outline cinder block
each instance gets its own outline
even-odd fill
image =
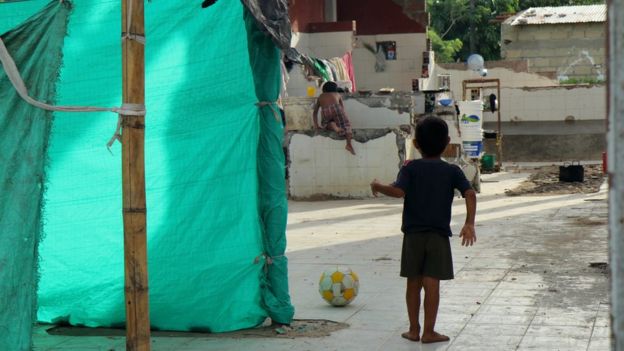
[[[572,70],[572,74],[579,76],[588,76],[592,75],[593,67],[592,65],[575,65]]]
[[[550,40],[552,39],[555,32],[555,30],[554,30],[548,26],[543,26],[542,30],[537,31],[533,34],[533,38],[536,40]]]
[[[571,33],[569,30],[561,29],[553,29],[552,31],[551,29],[551,34],[550,38],[554,40],[560,40],[569,39]]]
[[[547,58],[536,58],[531,60],[532,66],[537,68],[538,67],[549,67],[550,65],[550,60]]]
[[[533,32],[524,29],[518,32],[518,40],[521,41],[530,41],[535,40],[535,36]]]
[[[520,50],[505,50],[505,57],[510,60],[521,58],[523,58],[523,52]]]
[[[576,30],[570,33],[570,39],[577,40],[581,40],[585,39],[585,31],[583,30]]]

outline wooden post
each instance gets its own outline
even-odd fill
[[[150,331],[147,262],[145,174],[144,149],[145,116],[123,116],[122,149],[123,209],[124,233],[125,273],[126,333],[126,349],[130,351],[150,351]],[[122,0],[122,30],[124,38],[122,45],[123,67],[123,103],[144,105],[145,78],[144,45],[135,37],[144,37],[144,0]],[[128,38],[127,34],[131,35],[133,39]]]

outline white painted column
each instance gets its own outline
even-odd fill
[[[608,160],[610,188],[609,199],[610,249],[610,263],[612,278],[611,282],[612,324],[612,329],[614,337],[613,344],[613,350],[624,351],[624,63],[624,0],[610,0],[608,9],[610,38],[609,70],[610,81],[609,108]]]

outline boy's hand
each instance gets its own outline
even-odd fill
[[[462,238],[462,246],[472,246],[476,241],[477,240],[476,235],[474,224],[465,224],[462,229],[459,236]]]
[[[378,197],[378,190],[377,186],[380,184],[378,180],[376,179],[374,179],[373,182],[370,183],[371,190],[374,197]]]

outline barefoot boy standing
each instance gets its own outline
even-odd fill
[[[454,278],[452,259],[449,239],[452,235],[450,227],[452,202],[456,188],[465,199],[467,211],[466,220],[460,234],[464,246],[472,246],[476,239],[475,229],[476,195],[460,168],[441,160],[441,155],[450,141],[446,122],[436,117],[427,117],[417,124],[415,145],[422,155],[422,159],[411,161],[400,170],[397,181],[389,185],[382,185],[375,179],[371,184],[371,190],[376,197],[379,192],[390,197],[404,198],[402,229],[404,234],[401,263],[401,276],[407,278],[406,302],[410,324],[410,330],[402,334],[403,338],[424,343],[431,343],[448,341],[449,337],[438,333],[434,330],[439,304],[439,292],[440,280],[449,280]],[[420,296],[422,288],[425,292],[424,303],[424,327],[421,334],[421,326],[419,322]]]

